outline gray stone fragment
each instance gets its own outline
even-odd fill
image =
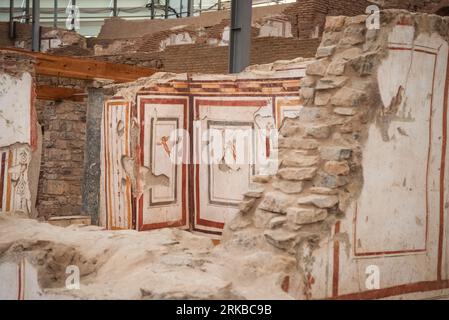
[[[283,193],[290,194],[297,194],[302,192],[303,188],[303,182],[284,181],[280,180],[281,181],[276,181],[273,183],[273,187],[278,190],[282,191]]]
[[[259,209],[266,211],[280,214],[284,214],[286,213],[286,209],[292,201],[292,199],[284,194],[280,192],[270,192],[265,195],[265,196],[263,200],[259,205]]]
[[[327,210],[323,209],[319,209],[312,207],[291,207],[287,209],[287,219],[293,223],[299,225],[316,223],[322,221],[326,219],[328,215]]]
[[[338,146],[323,146],[319,148],[319,149],[321,156],[322,159],[327,160],[333,160],[337,161],[346,160],[352,157],[352,149],[346,147]]]
[[[331,195],[323,195],[311,194],[313,195],[304,196],[299,198],[297,202],[298,204],[303,205],[315,205],[316,207],[323,208],[331,208],[335,206],[339,202],[339,198],[337,196]]]

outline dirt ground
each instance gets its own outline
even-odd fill
[[[84,299],[252,299],[292,299],[281,288],[284,270],[294,262],[268,251],[247,249],[243,246],[215,246],[210,239],[177,229],[165,229],[147,232],[125,231],[106,231],[96,226],[71,226],[63,228],[33,220],[1,215],[0,220],[0,263],[18,263],[24,258],[37,269],[39,286],[45,294],[67,298]],[[80,290],[66,290],[65,283],[67,277],[66,270],[68,265],[74,265],[80,268]]]

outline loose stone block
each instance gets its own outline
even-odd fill
[[[348,78],[344,76],[328,76],[330,77],[321,78],[318,82],[315,89],[318,90],[325,90],[337,88],[341,87],[347,82]]]
[[[314,102],[316,106],[324,106],[328,104],[329,103],[332,96],[332,94],[328,92],[323,92],[322,90],[321,92],[317,92],[315,95],[315,100]]]
[[[297,237],[296,233],[281,229],[276,229],[274,230],[268,230],[264,232],[264,235],[268,243],[269,243],[275,247],[282,250],[287,250],[291,248],[295,245],[297,238]]]
[[[336,46],[337,45],[332,45],[330,46],[321,46],[317,49],[316,58],[322,58],[330,56],[335,52]]]
[[[314,150],[318,148],[319,144],[316,140],[311,139],[291,138],[279,138],[278,142],[279,148],[295,149]]]
[[[248,190],[244,195],[244,196],[249,198],[253,198],[257,199],[262,197],[264,192],[264,190],[263,188],[259,188],[259,189]]]
[[[291,181],[296,181],[311,180],[315,176],[317,172],[317,168],[287,168],[283,169],[278,170],[278,176],[282,178],[283,179]]]
[[[321,154],[321,158],[325,160],[333,160],[338,161],[345,160],[349,159],[352,155],[352,149],[346,147],[340,146],[324,146],[319,148],[320,154]]]
[[[270,192],[265,195],[265,197],[259,206],[259,209],[266,211],[280,214],[284,214],[286,213],[286,209],[291,202],[291,198],[279,192]]]
[[[327,161],[324,166],[324,170],[328,173],[334,175],[348,175],[350,171],[350,168],[347,162],[348,161]]]
[[[297,203],[301,205],[308,205],[312,204],[320,208],[330,208],[335,206],[339,202],[339,198],[337,196],[331,195],[322,195],[312,194],[312,195],[301,197],[298,199]]]
[[[352,107],[358,106],[366,97],[365,93],[362,91],[358,90],[348,87],[344,87],[340,89],[339,89],[335,95],[331,98],[331,104],[335,106],[339,106]]]
[[[284,216],[279,216],[271,219],[268,223],[268,228],[271,229],[275,229],[280,227],[286,223],[287,222],[287,218]]]
[[[287,209],[287,219],[293,223],[299,225],[316,223],[317,222],[323,221],[327,218],[328,214],[327,210],[323,209],[319,209],[312,207],[291,207]]]
[[[354,108],[348,107],[336,107],[338,108],[334,108],[333,112],[336,114],[338,114],[344,116],[352,116],[356,114],[357,112],[358,111]]]
[[[251,199],[247,200],[244,200],[240,202],[238,206],[239,210],[243,213],[248,213],[253,207],[255,203],[255,199]]]
[[[305,133],[310,136],[319,139],[324,139],[329,137],[330,133],[330,127],[327,125],[310,125],[312,126],[307,126],[305,129]]]
[[[282,160],[282,166],[287,167],[311,167],[317,165],[319,161],[319,157],[318,156],[314,156],[298,155],[298,156],[294,158],[290,158]]]
[[[303,182],[283,181],[277,181],[273,183],[273,187],[278,190],[282,191],[283,193],[290,194],[294,194],[301,193],[304,187]]]
[[[307,66],[306,73],[307,75],[324,76],[328,67],[329,63],[329,61],[322,59],[323,60],[319,60],[312,63]]]

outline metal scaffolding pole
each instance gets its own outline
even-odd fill
[[[12,39],[14,38],[14,0],[10,0],[9,13],[9,38]]]
[[[40,50],[40,0],[33,0],[32,11],[32,51],[37,52],[41,51]]]
[[[193,16],[194,12],[194,0],[188,0],[187,5],[187,15],[190,16],[188,17]]]
[[[168,19],[169,13],[170,2],[169,0],[165,0],[165,19]]]
[[[71,0],[72,6],[71,14],[72,16],[71,27],[72,25],[72,31],[75,31],[76,29],[75,24],[76,26],[76,19],[75,15],[76,5],[76,0]]]
[[[58,25],[58,0],[54,0],[54,4],[53,17],[53,25],[56,29]]]
[[[113,16],[116,17],[118,16],[118,7],[117,0],[114,0],[113,3]]]
[[[155,17],[155,6],[154,8],[155,4],[155,0],[151,0],[151,19],[154,19]]]
[[[230,37],[229,60],[229,73],[237,73],[243,71],[250,63],[251,32],[252,6],[252,0],[232,0],[231,5],[231,20]]]
[[[30,0],[26,0],[25,5],[25,21],[28,25],[30,22]]]

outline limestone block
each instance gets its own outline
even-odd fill
[[[273,182],[273,186],[274,188],[283,192],[283,193],[290,194],[294,194],[301,193],[304,187],[303,182],[283,181],[281,180]]]
[[[319,143],[315,140],[311,139],[291,138],[279,138],[278,142],[279,148],[295,149],[314,150],[318,148],[319,147]]]
[[[296,181],[311,180],[316,175],[317,171],[317,169],[312,167],[313,168],[290,168],[280,169],[278,172],[278,176],[282,178],[283,179],[291,181]]]
[[[328,173],[334,175],[348,175],[350,171],[350,168],[347,162],[348,161],[327,161],[324,166],[324,170]]]
[[[279,192],[271,192],[266,194],[263,200],[259,206],[259,209],[265,210],[266,211],[280,214],[284,214],[286,213],[286,209],[288,206],[292,201],[292,199],[284,194]]]
[[[305,128],[305,133],[310,136],[314,138],[320,139],[324,139],[329,137],[330,133],[330,127],[327,125],[310,125]]]
[[[325,160],[332,160],[339,161],[349,159],[352,155],[352,149],[346,147],[340,146],[323,146],[319,149],[321,156],[321,158]]]
[[[315,100],[314,102],[316,106],[324,106],[328,104],[329,103],[332,96],[332,94],[328,92],[320,91],[315,94]]]
[[[365,93],[362,91],[357,90],[349,87],[344,87],[340,89],[339,89],[336,94],[332,96],[331,101],[332,105],[337,106],[354,107],[359,105],[366,97]]]
[[[322,58],[330,56],[334,54],[336,47],[336,45],[332,45],[330,46],[321,46],[317,49],[316,58]]]
[[[309,189],[310,192],[315,194],[330,195],[335,195],[339,192],[335,189],[328,188],[322,187],[313,187]]]
[[[318,156],[309,156],[300,154],[296,155],[298,156],[292,157],[293,153],[291,153],[289,158],[282,160],[282,166],[285,167],[311,167],[317,165],[320,159]]]
[[[349,182],[348,178],[344,176],[340,176],[330,175],[324,172],[319,172],[316,176],[313,182],[315,187],[322,187],[329,188],[333,189],[341,187],[345,185]]]
[[[240,212],[244,213],[248,213],[253,207],[255,203],[255,199],[250,199],[248,200],[244,200],[239,203],[238,207],[240,211]]]
[[[256,189],[252,189],[247,191],[244,195],[244,196],[249,198],[253,198],[257,199],[262,197],[264,192],[264,190],[263,188],[260,188]]]
[[[299,225],[316,223],[324,220],[327,218],[328,214],[327,210],[324,209],[320,209],[312,207],[291,207],[287,209],[287,219],[293,223]]]
[[[331,208],[335,206],[339,201],[339,197],[332,195],[325,195],[311,194],[313,195],[304,196],[299,198],[297,202],[298,204],[303,205],[310,205],[312,204],[320,208]]]
[[[328,75],[333,75],[338,76],[343,75],[345,71],[346,61],[341,59],[334,61],[329,65],[327,72]]]
[[[319,80],[316,86],[316,90],[325,90],[337,88],[342,87],[348,80],[348,78],[344,76],[329,76]]]
[[[328,67],[329,63],[330,62],[324,59],[322,59],[312,63],[307,66],[306,74],[308,75],[323,76],[324,76]]]
[[[348,107],[336,107],[338,108],[334,108],[333,112],[336,114],[344,116],[352,116],[356,114],[357,112],[358,111],[354,108]]]
[[[277,229],[273,230],[265,230],[264,234],[266,241],[278,249],[287,250],[293,247],[296,243],[297,237],[296,233],[281,229]]]
[[[275,229],[280,227],[286,223],[287,221],[287,217],[283,216],[279,216],[271,219],[268,223],[268,228],[271,229]]]

